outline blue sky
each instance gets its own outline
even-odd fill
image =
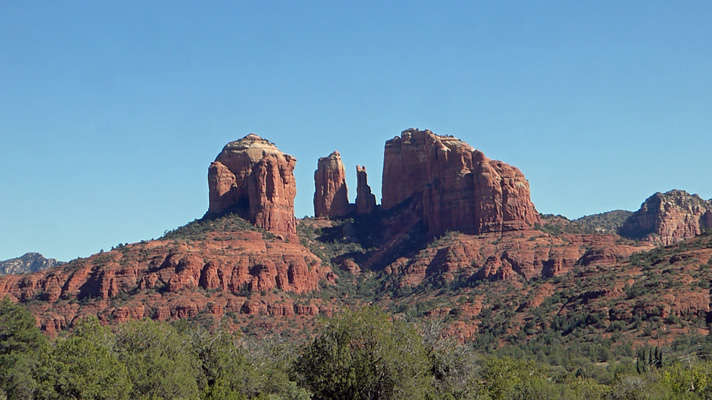
[[[312,215],[313,173],[318,159],[336,149],[342,153],[354,199],[356,163],[367,167],[371,184],[379,199],[384,142],[410,126],[455,135],[491,157],[519,167],[530,181],[532,199],[540,212],[575,217],[617,209],[635,210],[651,193],[678,188],[712,199],[711,167],[712,133],[712,2],[541,1],[449,2],[413,1],[224,1],[199,2],[179,1],[23,2],[0,0],[0,261],[32,250],[66,261],[123,243],[153,238],[203,215],[208,205],[207,168],[225,143],[253,132],[276,143],[281,150],[298,158],[296,216]]]

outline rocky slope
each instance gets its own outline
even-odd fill
[[[41,253],[30,252],[16,258],[9,259],[4,261],[0,261],[0,275],[21,274],[30,273],[40,271],[60,265],[64,263],[51,258],[45,258]]]
[[[652,249],[618,246],[610,242],[601,249],[592,246],[566,273],[549,278],[525,278],[523,272],[509,267],[509,260],[494,256],[493,268],[480,264],[463,270],[462,279],[449,281],[436,274],[429,274],[426,266],[407,287],[396,290],[402,296],[391,300],[381,299],[395,309],[416,317],[447,321],[446,332],[462,340],[473,340],[483,344],[499,345],[555,337],[559,340],[607,341],[611,346],[629,343],[668,343],[683,334],[708,334],[711,307],[709,282],[712,277],[712,236],[706,235],[669,247]],[[404,270],[420,265],[427,266],[439,257],[451,259],[456,266],[448,270],[458,271],[467,250],[473,248],[473,237],[456,233],[448,244],[442,243],[420,255],[421,260],[404,265]],[[586,237],[562,235],[556,238],[550,236],[533,239],[555,244],[557,240],[580,240]],[[502,246],[501,242],[478,237],[476,248]],[[389,282],[395,287],[403,284],[403,278],[396,273]],[[563,261],[572,249],[556,248],[564,252]],[[497,273],[484,279],[490,271]]]
[[[583,233],[592,234],[596,233],[603,234],[618,234],[620,229],[633,212],[624,210],[615,210],[607,212],[585,216],[572,220],[560,215],[541,215],[542,222],[537,227],[550,233],[559,234],[563,232],[570,233]]]
[[[664,193],[658,192],[645,200],[640,209],[628,218],[620,230],[621,235],[629,238],[645,240],[665,245],[669,245],[684,239],[695,237],[707,229],[712,229],[712,203],[704,200],[697,195],[691,195],[681,190],[674,190]]]
[[[380,271],[369,270],[366,261],[373,253],[355,245],[363,233],[357,218],[355,224],[313,220],[300,220],[300,234],[308,238],[313,252],[331,259],[341,277],[334,288],[354,296],[353,288],[371,303],[376,303],[408,318],[429,320],[443,325],[443,332],[461,340],[496,346],[554,336],[561,340],[610,341],[614,344],[654,342],[659,344],[672,341],[681,334],[708,333],[707,321],[712,318],[709,281],[712,277],[712,235],[706,234],[666,247],[657,247],[652,243],[626,240],[615,234],[567,233],[550,233],[539,229],[476,235],[451,232],[428,243],[416,251],[396,258]]]
[[[0,296],[9,295],[12,300],[26,303],[37,316],[42,328],[52,335],[67,328],[84,315],[94,314],[107,323],[146,318],[165,320],[169,319],[221,317],[228,314],[235,317],[230,321],[239,326],[247,321],[239,315],[269,315],[278,317],[300,315],[312,316],[319,313],[319,306],[306,301],[294,301],[292,294],[304,295],[318,290],[320,281],[329,282],[334,280],[330,269],[300,244],[282,240],[267,232],[260,232],[233,213],[216,219],[205,219],[191,223],[158,240],[131,244],[86,258],[73,260],[63,267],[31,274],[0,277]]]

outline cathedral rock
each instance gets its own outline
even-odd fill
[[[471,234],[528,229],[541,220],[530,198],[529,184],[519,169],[499,161],[489,159],[466,143],[453,137],[437,135],[428,130],[408,129],[399,136],[387,141],[385,147],[382,192],[382,209],[388,210],[411,198],[419,203],[423,221],[430,234],[438,235],[450,230],[456,230]]]
[[[272,143],[254,134],[250,134],[241,139],[228,143],[210,166],[208,171],[209,199],[210,203],[207,215],[218,215],[226,211],[234,211],[241,217],[266,230],[291,236],[296,234],[296,221],[294,215],[294,200],[296,193],[296,183],[293,173],[297,159],[283,153]]]

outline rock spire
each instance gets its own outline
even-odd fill
[[[370,186],[368,185],[366,167],[358,166],[356,167],[357,173],[357,187],[356,208],[357,214],[370,214],[376,210],[376,200],[375,195],[372,194]]]
[[[340,217],[349,213],[351,209],[348,199],[348,192],[346,181],[345,170],[340,155],[338,151],[335,151],[328,156],[320,158],[314,175],[315,183],[314,206],[314,212],[316,217]]]

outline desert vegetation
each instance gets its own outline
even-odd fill
[[[207,329],[184,319],[172,324],[147,320],[135,321],[113,328],[101,325],[95,317],[85,318],[71,331],[51,341],[36,328],[32,315],[21,306],[5,299],[0,304],[0,399],[413,399],[703,399],[712,397],[711,341],[701,337],[680,338],[670,347],[619,347],[615,350],[602,346],[563,346],[545,341],[496,349],[479,346],[475,343],[463,344],[441,337],[437,328],[395,317],[376,307],[362,307],[322,320],[317,335],[303,343],[288,342],[278,338],[246,338],[219,327]]]

